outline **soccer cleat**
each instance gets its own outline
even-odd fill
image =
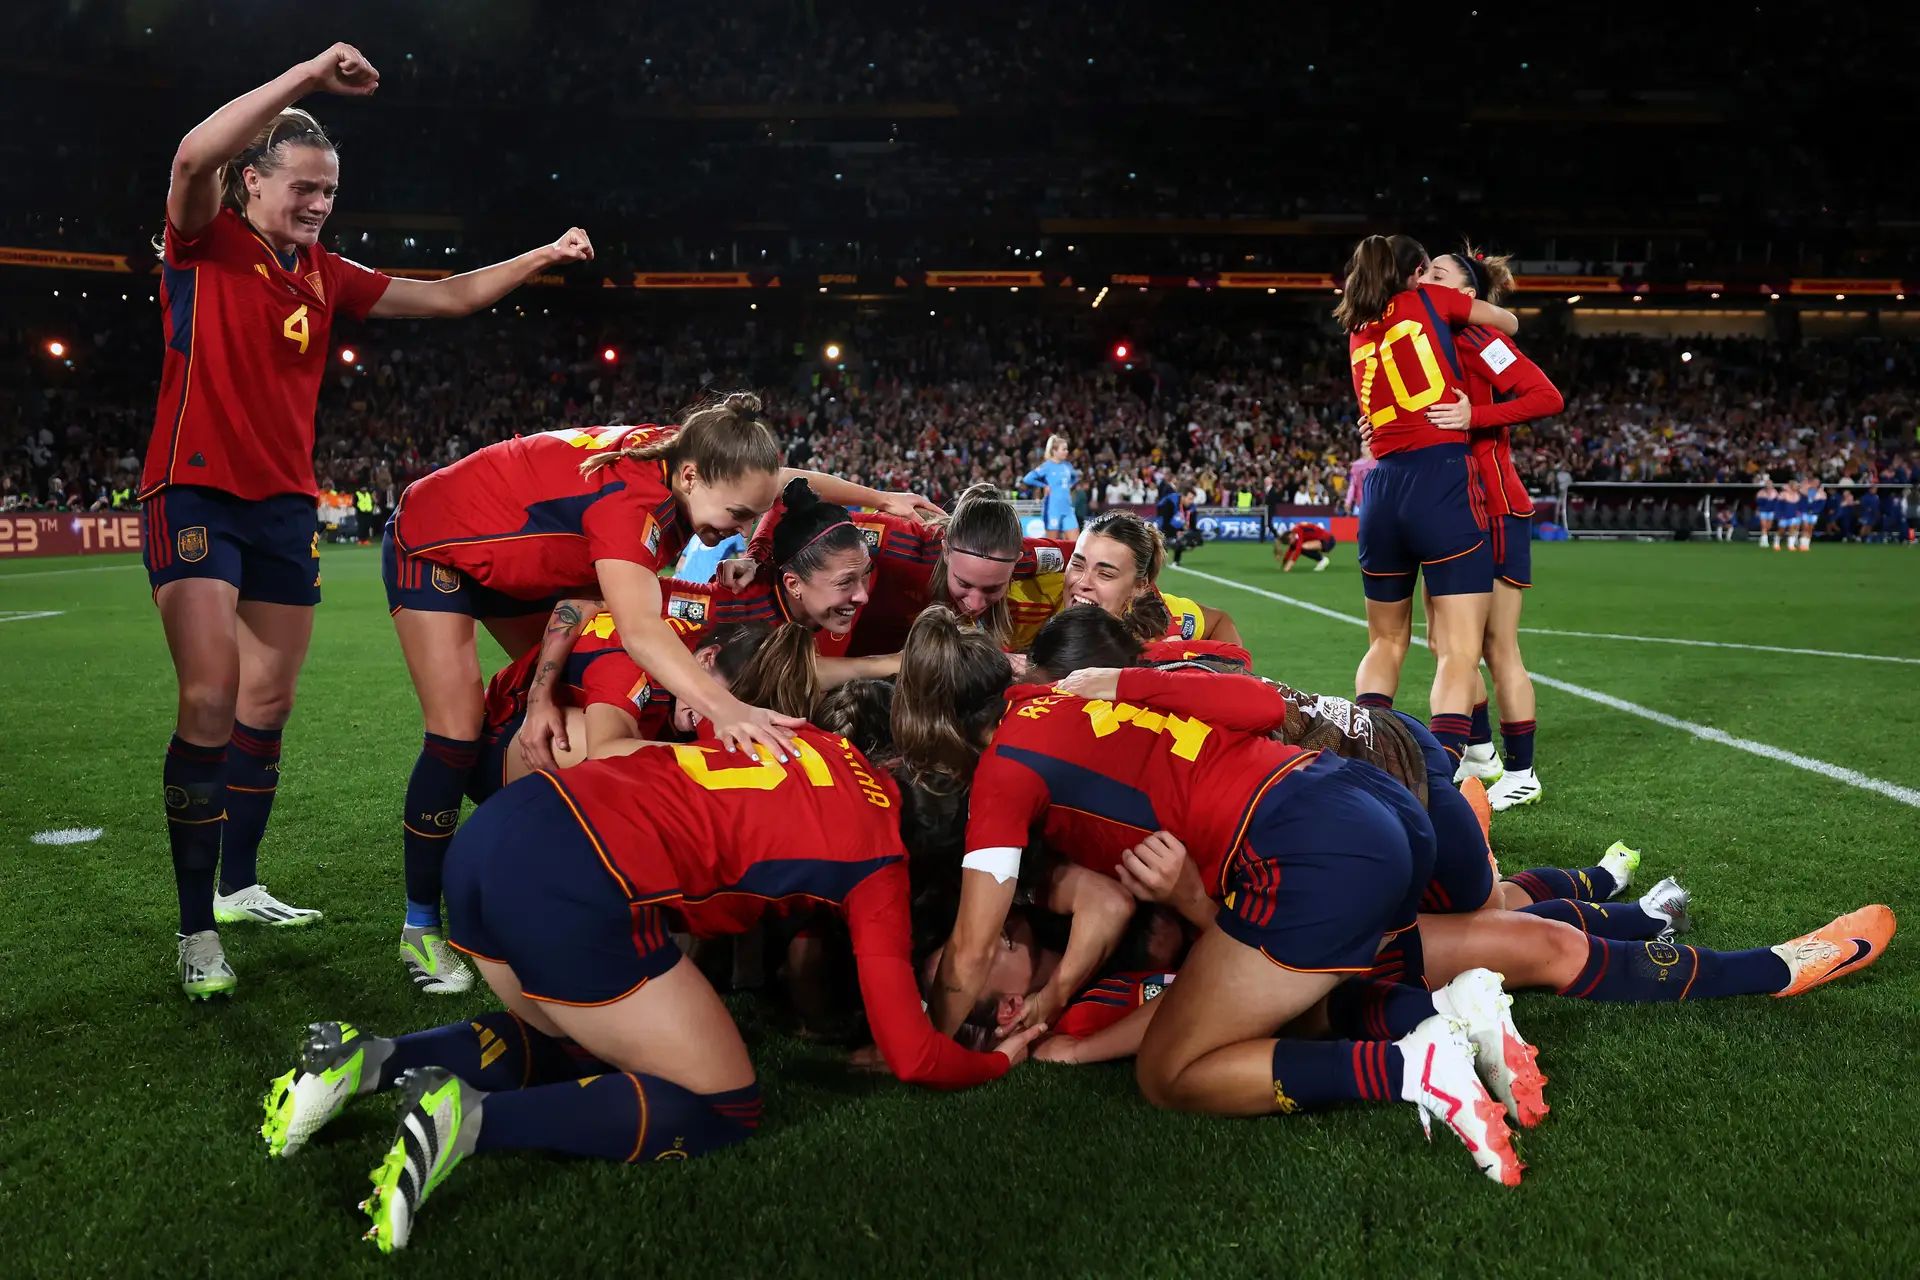
[[[320,922],[324,914],[318,910],[295,907],[279,901],[260,884],[256,883],[228,895],[216,891],[214,899],[215,918],[220,923],[258,923],[279,927],[298,927]]]
[[[394,1143],[380,1165],[370,1174],[375,1189],[360,1206],[369,1216],[372,1224],[363,1238],[373,1241],[383,1253],[406,1247],[418,1209],[464,1157],[473,1152],[481,1124],[481,1102],[486,1096],[441,1067],[412,1068],[401,1077],[400,1123]]]
[[[1483,784],[1490,786],[1506,772],[1492,742],[1469,744],[1452,779],[1457,787],[1469,777],[1481,780]]]
[[[1537,1051],[1520,1033],[1511,1016],[1512,998],[1502,988],[1502,976],[1482,967],[1462,972],[1434,994],[1436,1007],[1458,1021],[1474,1049],[1478,1074],[1511,1120],[1525,1128],[1535,1127],[1550,1109],[1542,1096],[1547,1079],[1537,1066]]]
[[[1691,931],[1691,923],[1689,911],[1691,894],[1674,877],[1667,877],[1655,884],[1639,900],[1638,905],[1646,914],[1665,921],[1665,926],[1656,937],[1656,941],[1671,942],[1676,937]]]
[[[1330,554],[1323,553],[1313,572],[1317,573],[1325,571],[1331,564]]]
[[[1475,1071],[1475,1048],[1458,1022],[1440,1014],[1425,1020],[1396,1044],[1403,1054],[1403,1099],[1416,1104],[1430,1142],[1432,1119],[1439,1119],[1464,1142],[1477,1167],[1492,1179],[1510,1187],[1520,1184],[1523,1165],[1514,1150],[1502,1105],[1490,1096]]]
[[[217,995],[231,996],[238,985],[237,976],[227,960],[217,931],[209,929],[178,937],[177,972],[184,992],[191,999],[207,999]]]
[[[358,1093],[370,1092],[375,1079],[367,1074],[366,1050],[370,1039],[349,1022],[310,1023],[299,1066],[273,1081],[264,1102],[265,1119],[261,1129],[270,1156],[281,1157],[294,1155],[317,1131],[341,1113],[347,1101]]]
[[[1633,875],[1639,867],[1642,855],[1640,851],[1626,846],[1624,842],[1616,841],[1605,851],[1598,865],[1614,877],[1615,888],[1608,898],[1616,898],[1630,887]]]
[[[1488,788],[1488,797],[1491,808],[1497,813],[1515,807],[1539,801],[1543,788],[1533,768],[1522,770],[1506,770]]]
[[[1874,904],[1839,917],[1820,929],[1771,948],[1786,963],[1791,975],[1787,986],[1775,993],[1779,998],[1801,994],[1836,978],[1871,966],[1885,950],[1896,930],[1896,916],[1889,906]]]
[[[431,994],[459,994],[468,991],[474,983],[474,974],[458,953],[449,946],[442,935],[435,929],[408,927],[403,929],[400,953],[412,979],[421,991]]]

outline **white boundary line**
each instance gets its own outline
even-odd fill
[[[30,620],[55,616],[59,616],[65,611],[34,611],[26,612],[0,611],[0,623],[25,620]]]
[[[120,571],[144,568],[143,563],[113,565],[63,569],[30,571],[15,573],[0,573],[0,585],[12,580],[23,578]]]
[[[1806,656],[1814,656],[1920,665],[1920,658],[1752,644],[1737,642],[1720,642],[1695,639],[1521,627],[1519,632],[1526,634],[1598,639],[1757,651]],[[1415,623],[1416,627],[1425,629],[1426,623]]]
[[[1874,778],[1846,768],[1752,740],[1740,738],[1711,727],[1691,722],[1579,685],[1532,672],[1534,682],[1687,733],[1706,741],[1714,742],[1824,776],[1847,785],[1881,794],[1904,804],[1920,809],[1920,791]],[[1177,571],[1215,583],[1245,591],[1353,625],[1366,626],[1365,619],[1227,578],[1180,566],[1166,566]],[[1414,643],[1426,645],[1424,638],[1413,637]]]

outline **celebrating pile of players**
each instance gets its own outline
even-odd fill
[[[317,1021],[265,1101],[269,1154],[292,1157],[360,1095],[397,1091],[400,1125],[364,1206],[382,1251],[406,1246],[430,1195],[468,1157],[516,1148],[628,1162],[692,1157],[747,1140],[762,1118],[755,1066],[718,989],[763,990],[795,1025],[848,1042],[856,1061],[936,1089],[983,1086],[1033,1058],[1061,1066],[1132,1058],[1146,1104],[1225,1117],[1402,1102],[1458,1137],[1474,1167],[1506,1186],[1523,1178],[1512,1134],[1547,1118],[1546,1077],[1513,1016],[1510,990],[1541,987],[1567,999],[1643,1002],[1800,993],[1874,963],[1895,932],[1890,910],[1870,905],[1781,945],[1721,952],[1688,946],[1689,894],[1672,877],[1638,888],[1640,853],[1617,842],[1589,866],[1500,873],[1489,844],[1491,812],[1538,800],[1533,692],[1516,643],[1532,512],[1507,450],[1510,425],[1558,411],[1561,393],[1517,347],[1504,260],[1374,236],[1354,250],[1336,319],[1350,334],[1355,392],[1376,461],[1356,502],[1369,637],[1352,701],[1259,675],[1231,616],[1162,588],[1162,533],[1127,510],[1075,516],[1070,439],[1054,435],[1026,482],[1043,490],[1048,537],[1028,537],[1009,497],[980,485],[943,512],[924,499],[787,467],[753,393],[716,394],[668,424],[542,430],[482,448],[412,484],[384,533],[382,569],[394,630],[421,707],[424,731],[410,775],[395,779],[399,982],[429,997],[489,988],[494,1010],[423,1030]],[[318,245],[340,174],[334,147],[300,97],[374,92],[378,71],[342,44],[221,108],[179,144],[161,251],[168,355],[144,491],[147,563],[180,686],[163,784],[180,909],[178,976],[188,996],[232,995],[238,983],[219,925],[310,926],[321,914],[268,894],[255,865],[281,771],[280,744],[319,597],[312,420],[333,314],[453,317],[487,306],[537,271],[593,257],[584,232],[479,272],[432,282],[387,278]],[[1436,668],[1427,723],[1392,708],[1421,586]],[[670,577],[684,547],[752,539],[709,583]],[[1332,527],[1309,525],[1275,553],[1328,565]],[[488,678],[476,642],[482,626],[514,660]],[[1505,759],[1493,753],[1482,660],[1498,701]]]

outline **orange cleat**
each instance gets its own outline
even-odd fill
[[[1771,948],[1788,966],[1791,976],[1789,984],[1775,995],[1781,998],[1801,994],[1836,978],[1861,970],[1875,963],[1895,935],[1897,924],[1895,914],[1888,906],[1873,904],[1842,916],[1822,928]]]
[[[1459,791],[1467,800],[1477,817],[1484,837],[1491,845],[1491,824],[1493,811],[1487,796],[1485,787],[1479,778],[1470,775],[1459,784]]]

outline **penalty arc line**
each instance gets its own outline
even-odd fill
[[[1693,736],[1808,771],[1857,788],[1876,793],[1910,806],[1920,808],[1920,790],[1881,780],[1844,767],[1734,735],[1709,726],[1698,724],[1586,687],[1531,672],[1534,682],[1689,734]],[[1251,593],[1356,626],[1366,627],[1365,619],[1228,578],[1180,566],[1166,566],[1180,572]],[[1413,637],[1414,643],[1426,645],[1424,638]]]

